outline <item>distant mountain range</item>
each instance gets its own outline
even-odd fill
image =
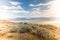
[[[17,21],[51,21],[55,19],[55,17],[38,17],[34,18],[16,18],[10,20]]]

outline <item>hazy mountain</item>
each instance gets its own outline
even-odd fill
[[[33,21],[31,22],[40,21],[50,21],[54,19],[54,17],[38,17],[34,18],[15,18],[10,20],[17,21]]]

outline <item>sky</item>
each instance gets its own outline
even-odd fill
[[[33,18],[46,17],[60,17],[60,0],[0,0],[0,19],[8,19],[21,18],[25,18],[30,19],[28,18]]]

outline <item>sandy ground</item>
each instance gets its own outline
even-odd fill
[[[38,40],[38,37],[35,36],[31,34],[26,33],[22,34],[18,33],[8,33],[6,34],[2,35],[4,36],[0,36],[0,40]]]
[[[57,35],[55,37],[59,40],[60,40],[60,28],[58,28],[55,35]]]
[[[40,39],[35,36],[34,35],[25,33],[26,34],[14,33],[6,33],[2,35],[0,35],[0,40],[37,40]],[[54,23],[50,22],[41,22],[43,23],[39,22],[41,23],[37,22],[35,23],[38,24],[50,24],[56,26],[57,28],[55,32],[52,33],[54,33],[56,38],[59,40],[60,40],[60,22],[52,22]],[[6,30],[4,29],[9,30],[7,28],[3,28],[5,25],[0,24],[1,27],[0,28],[2,28],[2,30]]]

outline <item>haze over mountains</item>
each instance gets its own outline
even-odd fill
[[[31,18],[26,18],[22,17],[24,18],[15,18],[11,20],[18,21],[34,21],[32,22],[37,21],[47,21],[53,19],[48,17],[43,17]]]
[[[60,17],[29,17],[31,18],[27,17],[20,17],[22,18],[18,17],[20,18],[9,19],[15,22],[27,22],[40,24],[51,24],[55,25],[59,27],[60,25]]]
[[[31,18],[27,17],[23,17],[21,18],[17,18],[11,19],[12,21],[21,22],[32,22],[43,23],[59,23],[60,25],[60,17],[29,17]]]

